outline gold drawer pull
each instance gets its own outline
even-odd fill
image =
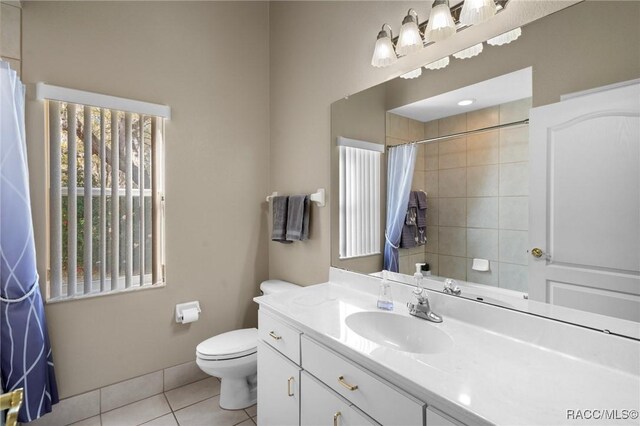
[[[293,382],[294,378],[295,377],[291,377],[287,380],[288,386],[288,392],[287,392],[289,397],[294,396],[294,394],[292,390],[292,386],[291,386]]]
[[[338,380],[341,385],[350,391],[354,391],[358,389],[358,386],[356,385],[352,385],[348,383],[344,380],[344,376],[339,376]]]
[[[339,411],[335,413],[333,417],[333,426],[338,426],[338,420],[341,415],[341,412]]]
[[[282,337],[277,335],[274,331],[270,331],[269,334],[273,339],[278,340],[282,339]]]

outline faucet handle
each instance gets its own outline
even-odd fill
[[[460,295],[461,294],[461,290],[458,286],[455,280],[451,279],[446,279],[444,283],[444,292],[450,294],[456,295]]]
[[[413,293],[417,300],[418,304],[422,305],[427,304],[428,304],[429,300],[427,295],[423,288],[421,291],[414,291]]]

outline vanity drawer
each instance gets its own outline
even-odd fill
[[[308,426],[321,426],[333,424],[341,426],[364,426],[379,425],[375,421],[367,416],[333,391],[306,372],[304,370],[301,375],[301,387],[304,391],[301,395],[301,404],[300,417],[301,425]]]
[[[264,311],[264,309],[259,309],[259,331],[258,329],[259,338],[277,350],[298,365],[300,365],[300,332],[294,328],[286,324],[274,316]]]
[[[384,425],[424,425],[424,404],[416,399],[368,372],[327,348],[304,336],[301,340],[303,363],[303,369],[307,371],[319,379],[333,390],[345,398],[374,419]]]

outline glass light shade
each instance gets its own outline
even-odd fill
[[[521,28],[517,28],[515,29],[497,36],[488,40],[487,39],[487,43],[493,46],[499,46],[510,43],[510,42],[514,41],[520,37],[522,33]]]
[[[418,51],[423,48],[423,40],[418,27],[417,20],[417,16],[413,10],[410,10],[408,15],[404,18],[402,26],[399,34],[397,48],[397,53],[403,56]]]
[[[431,70],[435,70],[444,68],[449,65],[450,60],[448,56],[443,58],[425,65],[425,68]]]
[[[483,43],[479,43],[475,45],[463,50],[453,54],[454,57],[460,59],[467,59],[476,56],[482,52],[483,50]]]
[[[475,25],[487,21],[495,15],[497,8],[494,0],[465,0],[460,15],[460,22],[464,25]]]
[[[374,48],[374,52],[372,57],[371,64],[374,67],[385,67],[391,65],[397,61],[397,58],[391,37],[391,28],[389,27],[389,33],[384,28],[389,26],[385,24],[382,29],[378,34],[376,43]]]
[[[414,70],[404,74],[400,76],[400,78],[407,79],[411,79],[419,77],[422,73],[422,69],[420,68]]]
[[[443,40],[455,34],[456,30],[449,6],[448,0],[436,0],[433,5],[428,23],[425,32],[425,36],[428,42],[434,42]]]

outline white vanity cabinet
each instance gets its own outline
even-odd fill
[[[301,388],[305,390],[301,400],[300,420],[302,425],[309,426],[324,426],[333,424],[335,426],[364,426],[379,425],[376,422],[367,416],[346,400],[338,395],[304,370],[301,374]]]
[[[284,426],[300,425],[300,397],[301,393],[300,380],[300,332],[274,316],[266,313],[262,308],[259,312],[258,371],[258,418],[261,425]]]
[[[437,425],[443,417],[426,417],[426,405],[390,383],[376,376],[350,360],[303,334],[280,318],[264,309],[259,310],[258,371],[258,421],[260,426],[317,425],[350,426],[363,425],[425,425],[427,418]]]

